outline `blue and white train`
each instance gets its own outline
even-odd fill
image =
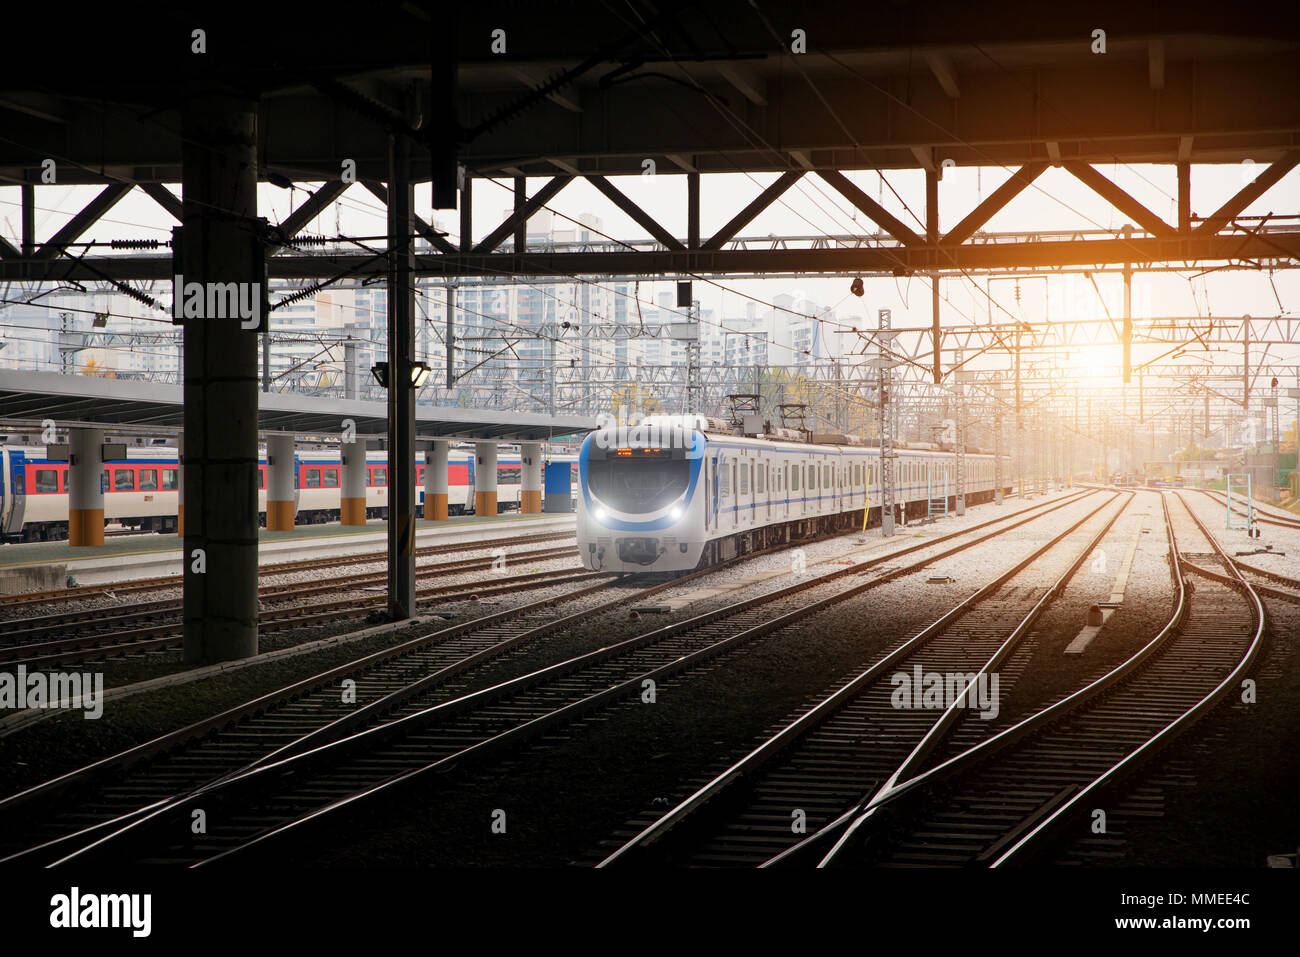
[[[723,423],[691,417],[654,417],[631,430],[610,427],[588,434],[579,454],[577,537],[581,560],[588,569],[625,572],[694,570],[774,545],[862,526],[865,507],[869,524],[880,522],[880,451],[843,436],[813,436],[821,442],[800,441],[797,433],[757,436],[731,434]],[[909,517],[923,517],[930,501],[955,495],[955,455],[934,447],[903,446],[897,450],[896,499]],[[996,472],[994,455],[968,450],[966,457],[966,502],[973,504],[993,499]]]

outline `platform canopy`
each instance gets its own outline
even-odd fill
[[[89,426],[157,433],[178,433],[184,424],[181,387],[147,382],[35,372],[0,370],[0,426],[39,431],[44,420],[53,420],[57,428]],[[596,427],[595,419],[582,416],[557,416],[465,408],[416,405],[416,437],[512,441],[542,441],[582,435]],[[257,424],[261,431],[286,432],[307,436],[339,434],[346,418],[354,421],[357,435],[383,435],[386,431],[387,405],[377,402],[316,397],[298,394],[260,393]]]

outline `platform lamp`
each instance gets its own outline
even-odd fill
[[[432,372],[432,368],[419,360],[411,364],[409,371],[410,382],[417,389],[425,384]],[[389,365],[387,361],[377,363],[371,367],[372,376],[382,388],[388,388],[389,374]]]

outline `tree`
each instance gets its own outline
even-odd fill
[[[115,373],[104,364],[100,364],[93,355],[83,363],[80,375],[108,378],[116,378]]]

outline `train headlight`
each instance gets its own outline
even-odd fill
[[[673,508],[670,512],[670,517],[675,521],[680,520],[683,514],[683,509],[679,506]]]
[[[595,519],[600,522],[604,522],[608,517],[608,512],[602,507],[597,506],[594,510],[593,514]]]

